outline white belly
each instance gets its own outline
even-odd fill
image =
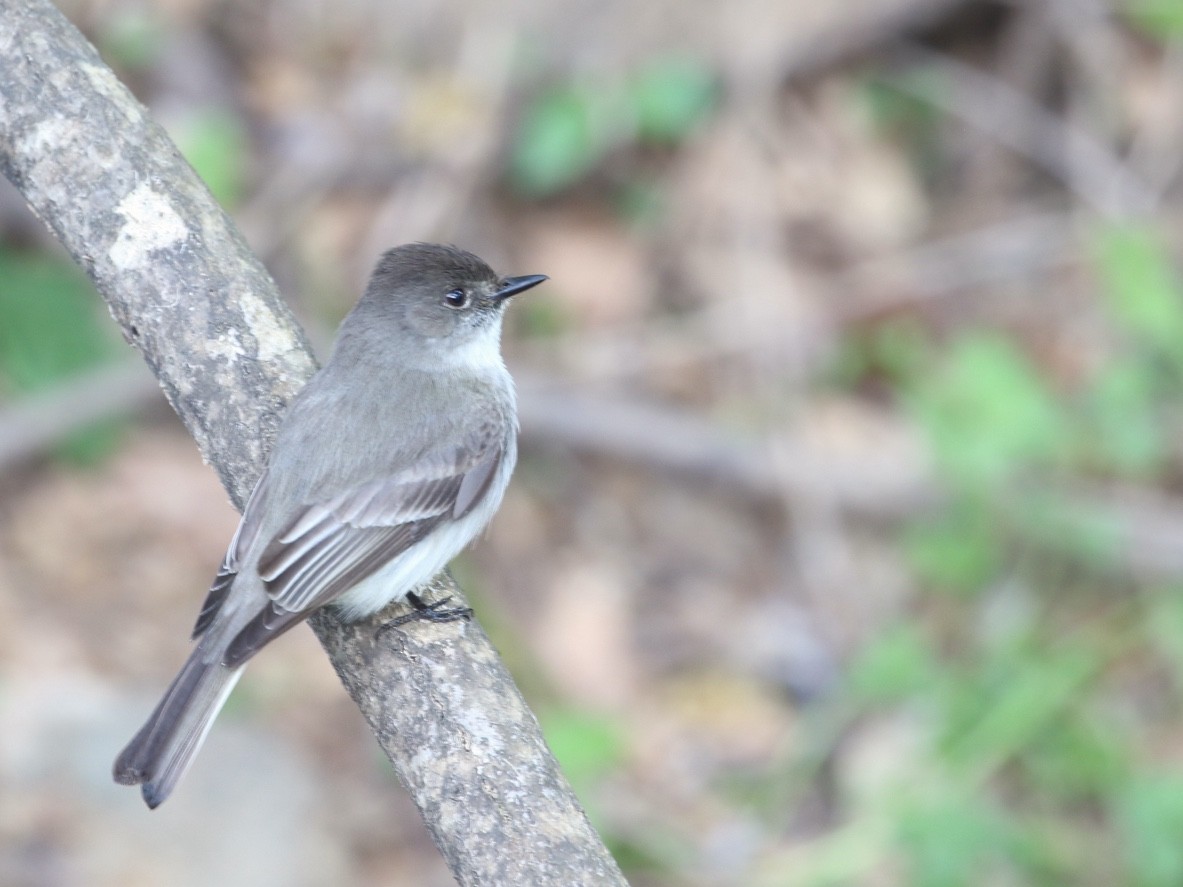
[[[363,618],[406,596],[411,591],[428,583],[485,528],[500,505],[516,461],[516,442],[512,442],[503,458],[484,498],[471,512],[458,521],[445,523],[366,579],[338,597],[333,604],[346,620]]]

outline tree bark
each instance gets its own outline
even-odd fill
[[[285,405],[316,368],[306,343],[267,272],[171,142],[81,35],[47,0],[0,0],[0,167],[93,280],[128,339],[153,369],[170,401],[240,509],[262,468]],[[617,885],[626,883],[545,746],[536,721],[479,625],[473,621],[435,625],[420,623],[379,633],[384,614],[346,625],[324,610],[310,621],[332,661],[418,807],[457,881],[465,885]],[[449,576],[438,578],[433,592],[463,601]]]

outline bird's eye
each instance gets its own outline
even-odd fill
[[[466,307],[469,301],[468,295],[461,289],[454,289],[446,294],[444,298],[446,302],[450,307],[458,309]]]

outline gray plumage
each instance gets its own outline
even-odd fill
[[[165,800],[190,764],[248,658],[321,606],[332,604],[348,619],[369,615],[432,579],[487,523],[499,505],[516,460],[516,405],[513,386],[498,349],[502,314],[509,297],[541,282],[545,276],[500,278],[477,256],[450,246],[413,244],[391,249],[381,259],[362,298],[342,324],[331,359],[293,401],[277,435],[268,467],[258,482],[194,627],[195,649],[148,720],[116,760],[113,776],[122,784],[141,784],[144,801],[153,808]]]

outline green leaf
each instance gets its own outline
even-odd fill
[[[528,198],[545,198],[568,188],[587,176],[613,148],[644,142],[677,144],[712,111],[718,90],[714,73],[695,59],[676,56],[655,60],[624,84],[611,81],[557,86],[528,105],[513,142],[508,169],[511,186]],[[651,207],[633,206],[648,211]]]
[[[1122,476],[1153,477],[1162,470],[1169,455],[1165,429],[1159,415],[1157,399],[1163,394],[1153,369],[1140,360],[1125,358],[1112,361],[1101,368],[1091,383],[1084,400],[1085,421],[1089,427],[1082,443],[1103,466]]]
[[[666,194],[657,182],[636,178],[622,184],[616,193],[614,203],[619,215],[638,229],[656,229],[666,214]]]
[[[941,179],[949,165],[949,155],[942,136],[944,116],[939,109],[944,103],[921,97],[938,96],[949,89],[942,75],[928,66],[914,66],[887,78],[873,76],[864,82],[856,97],[861,99],[861,104],[872,126],[883,132],[886,137],[902,144],[906,149],[916,175],[920,180],[931,183]]]
[[[858,95],[873,124],[881,129],[890,130],[904,129],[930,131],[939,123],[941,115],[937,108],[938,103],[923,100],[916,96],[946,91],[948,87],[939,74],[924,65],[906,69],[889,79],[874,75],[862,82]]]
[[[870,349],[876,366],[881,367],[892,379],[900,381],[912,378],[925,370],[932,360],[932,346],[925,331],[918,323],[909,319],[894,319],[878,328],[870,344]]]
[[[1183,5],[1177,0],[1128,0],[1125,11],[1131,22],[1152,37],[1168,40],[1183,40]]]
[[[1122,737],[1100,719],[1074,712],[1039,737],[1023,755],[1024,764],[1034,784],[1053,796],[1077,803],[1107,801],[1109,794],[1127,778],[1133,756]]]
[[[904,549],[909,563],[920,579],[932,585],[951,591],[962,593],[977,591],[991,581],[1002,568],[1004,552],[992,517],[983,506],[967,498],[956,503],[933,520],[913,523],[905,532]]]
[[[943,744],[949,759],[974,769],[982,765],[995,766],[1010,759],[1036,740],[1063,715],[1065,706],[1080,692],[1083,685],[1096,674],[1103,663],[1100,653],[1084,648],[1071,647],[1063,650],[1040,649],[1029,655],[1020,655],[1004,650],[998,664],[999,672],[990,684],[955,702],[963,715],[949,723],[953,729]]]
[[[860,654],[850,667],[849,678],[850,687],[857,696],[872,703],[890,702],[901,699],[923,689],[934,681],[939,669],[928,641],[913,625],[901,625],[881,634]]]
[[[1066,500],[1051,491],[1045,492],[1036,490],[1009,497],[1002,504],[1008,523],[1030,549],[1038,548],[1044,555],[1055,553],[1096,571],[1117,569],[1126,561],[1121,523],[1113,513],[1099,509],[1083,509],[1078,502]]]
[[[1031,362],[1010,342],[997,334],[981,332],[968,335],[953,344],[943,364],[928,376],[916,379],[907,401],[929,435],[938,461],[951,480],[967,488],[994,486],[1025,469],[1054,466],[1065,461],[1074,444],[1069,419]]]
[[[899,817],[900,842],[909,860],[910,876],[905,882],[916,887],[957,887],[991,882],[983,876],[990,863],[1005,855],[1009,841],[1008,829],[997,813],[989,808],[985,802],[970,798],[953,796],[940,799],[914,803]]]
[[[249,145],[244,124],[236,114],[224,108],[207,108],[193,113],[181,123],[172,127],[170,134],[185,157],[205,183],[215,198],[226,208],[234,208],[241,200]]]
[[[1093,257],[1103,284],[1108,308],[1115,321],[1139,342],[1166,357],[1177,372],[1183,373],[1183,286],[1159,235],[1147,227],[1125,224],[1101,229],[1093,240]]]
[[[1144,619],[1148,641],[1166,663],[1174,682],[1177,700],[1183,701],[1183,586],[1174,585],[1156,589],[1149,597],[1148,606]]]
[[[715,104],[717,96],[717,82],[714,73],[702,62],[688,57],[672,56],[653,61],[638,74],[633,83],[631,97],[639,137],[643,140],[665,144],[676,144],[682,140],[707,117]]]
[[[616,723],[604,717],[564,709],[553,709],[544,713],[540,719],[547,742],[573,787],[586,802],[588,790],[621,762],[625,748],[621,730]]]
[[[541,339],[557,336],[571,328],[571,319],[564,303],[556,299],[537,299],[535,300],[524,300],[520,306],[515,306],[514,319],[515,327],[528,337]]]
[[[1116,807],[1118,828],[1121,835],[1129,879],[1125,882],[1133,887],[1176,887],[1183,882],[1183,780],[1178,773],[1145,774],[1129,784],[1118,800]]]
[[[42,257],[28,257],[0,252],[0,279],[4,286],[0,298],[0,373],[14,389],[25,391],[39,390],[99,362],[115,352],[115,343],[102,327],[93,290],[80,271],[70,264]]]
[[[153,64],[159,56],[164,40],[163,28],[155,16],[144,10],[113,10],[100,26],[102,30],[97,39],[103,56],[115,66],[131,70],[143,70]]]
[[[117,418],[98,422],[60,442],[54,449],[54,454],[67,462],[82,466],[93,466],[99,464],[116,451],[124,437],[125,423]]]
[[[514,143],[510,164],[510,174],[513,186],[528,197],[543,197],[551,195],[573,184],[589,172],[600,158],[608,140],[604,125],[599,121],[594,101],[582,90],[568,88],[554,91],[535,102],[527,111]]]
[[[886,383],[905,385],[912,379],[923,373],[932,362],[932,348],[926,333],[918,324],[909,320],[896,320],[892,319],[865,331],[859,330],[848,332],[838,340],[836,352],[826,370],[826,380],[832,384],[848,389],[867,382]]]
[[[41,256],[25,256],[0,251],[0,350],[0,394],[6,389],[27,392],[38,391],[107,360],[118,347],[98,309],[99,304],[88,281],[77,268],[68,263]],[[60,455],[88,465],[109,454],[119,439],[121,425],[107,421],[80,432],[57,448]]]

